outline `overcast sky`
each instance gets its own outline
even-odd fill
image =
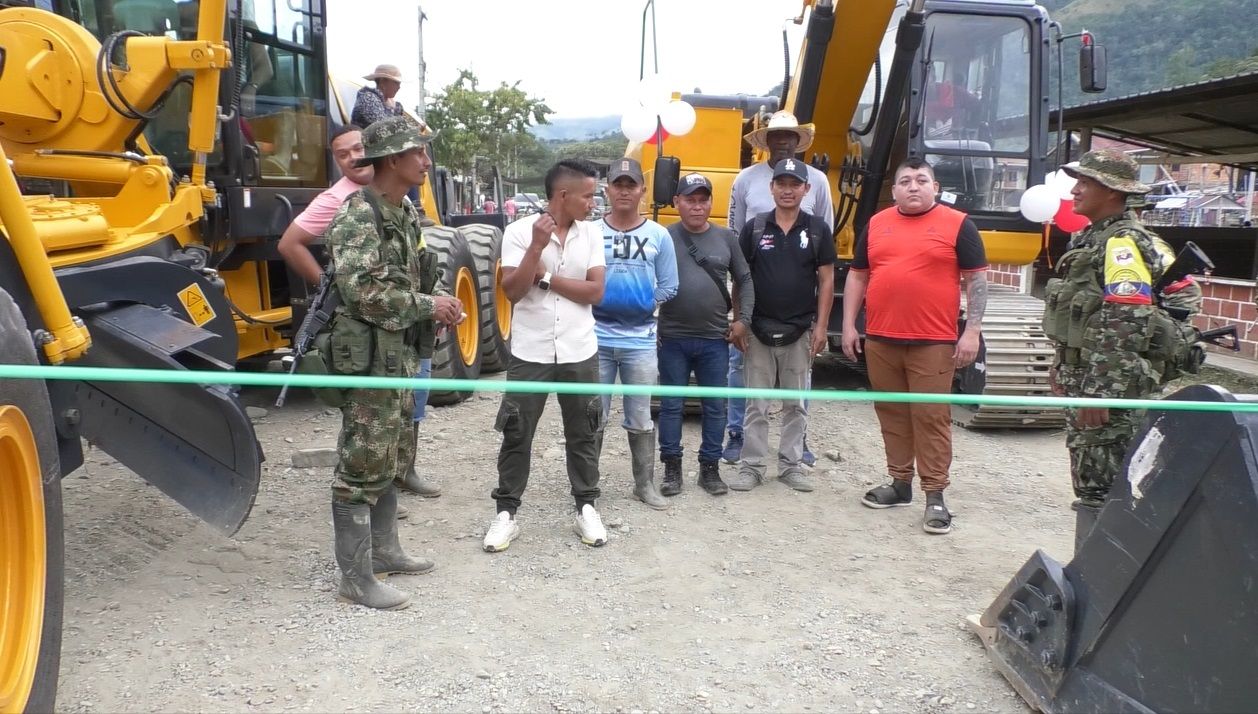
[[[639,74],[641,25],[644,0],[556,0],[507,2],[495,0],[327,0],[330,67],[334,75],[357,77],[370,72],[379,62],[399,65],[406,80],[415,80],[418,64],[418,5],[425,11],[424,48],[429,96],[454,80],[460,68],[473,69],[485,89],[520,80],[522,89],[545,100],[560,118],[620,114],[635,95]],[[783,69],[781,32],[786,19],[800,13],[801,0],[655,0],[660,72],[675,91],[689,92],[698,87],[706,93],[763,93],[781,80]],[[414,81],[405,81],[399,97],[412,108],[418,95]],[[803,28],[791,25],[792,66]],[[652,63],[648,44],[647,69]]]

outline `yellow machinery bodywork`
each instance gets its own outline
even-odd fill
[[[885,37],[896,30],[891,24],[897,14],[898,0],[833,0],[835,35],[828,43],[818,86],[824,88],[813,97],[812,122],[816,128],[814,140],[804,159],[825,155],[830,159],[829,183],[832,196],[840,195],[838,168],[846,157],[860,159],[863,149],[858,137],[848,131]],[[744,134],[761,126],[762,115],[746,122],[738,109],[697,107],[695,128],[682,137],[666,137],[663,153],[682,158],[682,172],[699,171],[713,181],[713,222],[727,220],[730,186],[743,165]],[[989,263],[1019,265],[1032,264],[1040,252],[1040,233],[981,230]],[[626,154],[640,160],[647,173],[647,185],[652,185],[654,160],[659,155],[655,144],[631,144]],[[852,259],[856,237],[851,220],[835,234],[836,251],[840,259]],[[801,74],[798,67],[791,79],[784,109],[793,113],[801,99],[799,81]],[[659,211],[660,220],[667,224],[677,220],[677,211],[666,206]],[[811,8],[823,3],[819,0],[803,0],[800,16],[801,22]],[[796,55],[802,58],[808,50],[810,40],[806,36]],[[751,163],[767,160],[767,154],[754,150]],[[643,210],[649,209],[651,190],[647,190]],[[889,189],[882,198],[883,205],[890,205]]]

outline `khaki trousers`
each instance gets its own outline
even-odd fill
[[[896,480],[912,481],[915,471],[921,479],[923,492],[942,491],[950,484],[948,473],[952,457],[950,406],[946,404],[915,404],[875,402],[875,410],[879,419],[883,437],[889,475]],[[954,369],[953,355],[955,347],[949,344],[931,345],[906,345],[881,342],[871,339],[865,342],[865,354],[871,386],[878,392],[950,393]]]

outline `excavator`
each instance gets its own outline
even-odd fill
[[[793,71],[786,70],[780,96],[677,94],[696,108],[696,127],[684,136],[664,138],[662,155],[654,142],[629,147],[647,168],[661,155],[679,159],[682,171],[703,171],[714,183],[714,220],[723,220],[732,181],[742,167],[768,158],[753,152],[740,138],[778,108],[793,112],[801,123],[814,122],[817,136],[805,158],[828,175],[835,200],[836,292],[830,327],[831,349],[839,355],[842,288],[857,236],[875,212],[891,203],[887,172],[907,157],[923,157],[933,168],[941,187],[941,199],[968,213],[980,229],[989,262],[1013,272],[1036,261],[1043,241],[1042,226],[1028,222],[1019,214],[1019,198],[1025,189],[1042,181],[1053,148],[1049,131],[1050,52],[1054,26],[1044,8],[1023,0],[931,0],[910,3],[906,0],[806,0],[798,19],[807,26]],[[962,392],[1019,396],[1047,396],[1052,347],[1040,329],[1041,301],[994,285],[984,321],[983,345],[977,365],[958,375],[957,387]],[[982,406],[953,408],[954,421],[970,428],[1058,428],[1064,423],[1060,409]],[[667,207],[671,183],[651,170],[652,198],[665,222],[676,220],[676,212]],[[1089,90],[1103,85],[1103,77],[1090,76]],[[1088,45],[1089,56],[1101,48]]]
[[[326,5],[322,0],[0,0],[0,363],[223,371],[275,368],[301,322],[312,288],[287,269],[276,250],[277,239],[296,214],[337,178],[328,147],[331,130],[347,122],[352,104],[328,74],[325,43]],[[84,440],[105,452],[223,533],[233,533],[250,514],[264,457],[236,389],[219,385],[3,380],[0,391],[0,711],[50,711],[54,708],[60,651],[63,574],[61,478],[82,466]],[[482,372],[506,368],[511,306],[499,288],[502,216],[454,216],[452,176],[436,168],[422,191],[427,246],[440,254],[444,287],[461,300],[469,318],[438,341],[433,376],[475,379]],[[434,392],[432,404],[453,403],[468,392]]]
[[[841,288],[858,234],[876,211],[890,204],[888,173],[906,157],[923,157],[933,168],[944,200],[969,214],[982,233],[989,263],[1012,267],[1031,265],[1043,246],[1042,227],[1028,222],[1018,213],[1021,194],[1055,168],[1049,130],[1050,58],[1063,36],[1044,8],[1026,0],[805,0],[798,21],[807,27],[793,72],[787,67],[781,96],[674,94],[696,108],[696,124],[688,134],[630,145],[628,152],[647,166],[649,208],[664,222],[679,220],[670,205],[681,171],[701,171],[713,182],[713,221],[724,219],[731,183],[742,168],[767,157],[754,153],[741,139],[780,107],[815,125],[816,137],[805,159],[827,174],[836,206],[837,292],[832,316],[841,316]],[[1258,421],[1252,413],[1152,411],[1125,462],[1125,471],[1091,532],[1078,534],[1078,551],[1066,566],[1038,550],[985,611],[969,621],[999,670],[1029,705],[1042,712],[1233,712],[1258,710],[1258,616],[1258,545],[1252,525],[1258,509]],[[1046,397],[1053,348],[1041,330],[1041,301],[992,287],[979,366],[959,375],[957,387],[962,392]],[[1062,426],[1062,409],[987,407],[954,409],[954,420],[967,428]],[[1081,89],[1088,93],[1105,88],[1105,51],[1083,31],[1079,55]],[[1168,399],[1253,404],[1255,397],[1232,395],[1216,387],[1193,386]],[[831,318],[832,350],[841,323]]]

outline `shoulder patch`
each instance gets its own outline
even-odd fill
[[[1104,249],[1105,253],[1104,276],[1104,298],[1106,302],[1147,305],[1152,303],[1152,278],[1150,268],[1146,265],[1133,236],[1122,235],[1109,238]]]

